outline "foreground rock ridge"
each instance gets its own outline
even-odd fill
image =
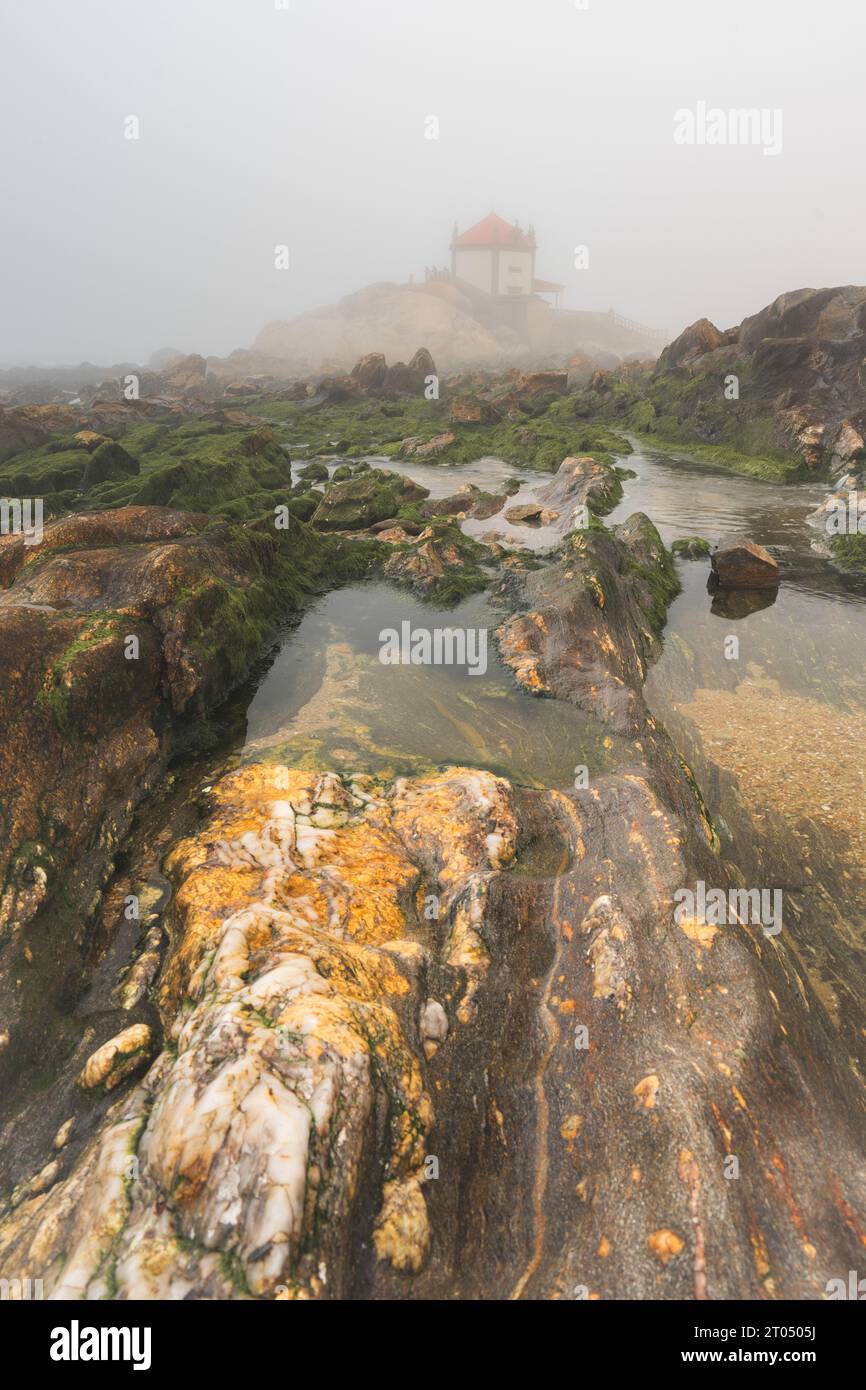
[[[719,886],[738,885],[690,772],[644,706],[641,681],[677,579],[651,522],[637,515],[620,527],[571,535],[553,564],[504,576],[501,650],[527,688],[581,705],[627,742],[625,763],[580,791],[530,790],[469,766],[398,780],[256,763],[227,773],[207,790],[203,818],[171,846],[163,866],[175,889],[166,918],[169,950],[155,983],[156,1013],[93,1053],[76,1084],[103,1106],[91,1137],[66,1146],[13,1195],[0,1225],[2,1277],[42,1277],[48,1298],[815,1298],[857,1262],[866,1238],[863,1087],[838,1035],[784,940],[747,923],[721,928],[671,911],[675,890],[700,878]]]

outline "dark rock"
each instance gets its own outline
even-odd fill
[[[708,318],[701,318],[687,328],[671,343],[664,349],[658,361],[658,371],[663,372],[670,369],[689,365],[705,354],[723,346],[726,337]]]
[[[779,564],[762,546],[744,538],[725,541],[712,552],[711,563],[713,573],[719,586],[726,588],[759,589],[779,585]]]
[[[86,489],[98,483],[106,481],[114,481],[139,474],[140,468],[138,460],[131,456],[117,441],[107,441],[97,446],[90,455],[82,479],[82,487]]]
[[[318,383],[316,393],[313,399],[316,404],[339,404],[357,400],[362,396],[362,389],[358,381],[353,376],[328,376]]]
[[[365,391],[372,392],[380,390],[384,385],[387,374],[387,366],[385,356],[381,353],[373,353],[365,354],[354,366],[350,375],[354,378]]]

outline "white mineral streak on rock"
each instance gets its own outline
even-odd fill
[[[434,999],[428,999],[422,1010],[420,1022],[420,1030],[422,1038],[430,1039],[442,1043],[448,1036],[448,1021],[446,1012],[441,1003]]]
[[[53,1146],[55,1150],[60,1150],[64,1148],[68,1142],[75,1125],[75,1118],[70,1116],[60,1127],[55,1135],[53,1142]]]
[[[454,907],[446,957],[448,964],[466,971],[467,987],[458,1007],[458,1017],[461,1023],[469,1022],[473,1014],[473,999],[489,966],[489,956],[481,932],[485,914],[488,874],[476,874],[471,876],[465,891]]]
[[[446,1040],[448,1033],[448,1020],[446,1012],[440,1002],[434,999],[428,999],[422,1009],[419,1024],[419,1030],[425,1054],[429,1060],[434,1056],[440,1044]]]
[[[81,1087],[85,1089],[94,1089],[100,1086],[109,1091],[144,1062],[150,1054],[152,1042],[151,1030],[147,1024],[135,1024],[124,1030],[98,1048],[88,1059],[78,1079]]]
[[[49,1296],[54,1300],[70,1300],[84,1297],[90,1281],[99,1269],[128,1214],[130,1205],[127,1184],[128,1164],[143,1122],[139,1113],[111,1125],[86,1153],[79,1181],[66,1183],[56,1190],[59,1198],[40,1223],[30,1249],[30,1255],[41,1269],[45,1267],[38,1259],[42,1251],[50,1258],[56,1254],[61,1242],[58,1238],[62,1230],[62,1249],[67,1253],[58,1281]]]
[[[457,1015],[463,1019],[488,963],[481,930],[489,881],[514,855],[518,833],[508,784],[490,774],[455,769],[418,783],[401,779],[384,798],[367,779],[354,779],[351,792],[334,773],[317,778],[277,768],[284,797],[260,799],[261,786],[273,786],[274,771],[246,768],[219,783],[214,839],[203,833],[176,849],[180,874],[170,975],[178,951],[183,965],[165,1002],[165,1029],[177,1047],[161,1053],[141,1086],[118,1102],[67,1178],[17,1207],[0,1230],[3,1275],[39,1267],[53,1298],[153,1298],[273,1296],[283,1287],[309,1297],[338,1286],[347,1230],[375,1134],[372,1103],[385,1071],[390,1096],[397,1095],[407,1123],[392,1135],[374,1241],[378,1255],[400,1269],[419,1270],[429,1245],[427,1210],[420,1176],[433,1113],[413,1046],[407,1043],[390,998],[416,988],[427,947],[409,939],[397,892],[411,893],[424,872],[451,918],[446,960],[466,971],[467,991]],[[102,1079],[147,1040],[118,1037],[91,1058],[85,1070]],[[448,1019],[440,1002],[429,998],[417,1014],[422,1043],[436,1047],[448,1037]],[[316,1249],[308,1249],[315,1217]]]

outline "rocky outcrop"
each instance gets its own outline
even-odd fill
[[[602,513],[610,509],[622,496],[622,488],[616,474],[610,466],[589,455],[564,458],[553,481],[539,491],[538,496],[546,507],[555,509],[570,521],[575,516],[577,508],[584,507],[596,513]]]
[[[0,770],[0,941],[29,921],[63,882],[70,902],[89,903],[135,807],[166,761],[172,720],[210,709],[244,673],[284,611],[317,581],[321,542],[298,526],[270,535],[225,525],[213,527],[210,517],[144,507],[64,518],[46,526],[41,543],[28,547],[20,536],[0,539],[0,661],[5,675],[0,690],[0,718],[4,731],[4,756]]]
[[[622,734],[636,734],[643,723],[642,687],[648,661],[655,655],[668,601],[679,589],[672,561],[650,520],[637,513],[611,533],[604,531],[574,531],[567,539],[556,562],[508,581],[509,601],[519,610],[496,631],[500,654],[529,692],[578,703]],[[617,629],[617,641],[610,641],[610,627]]]
[[[420,509],[422,515],[429,517],[446,515],[479,519],[487,519],[500,511],[506,499],[505,494],[497,495],[488,493],[472,484],[464,484],[456,493],[449,497],[431,497],[422,503]]]
[[[367,353],[354,366],[350,375],[354,378],[365,391],[376,391],[381,389],[385,382],[387,374],[387,363],[383,353]]]
[[[516,385],[516,392],[519,398],[526,400],[564,395],[568,388],[568,372],[548,370],[523,374],[519,378]]]
[[[449,407],[449,416],[452,422],[463,424],[472,424],[483,425],[495,423],[500,419],[500,412],[493,403],[479,396],[461,395],[452,398]]]
[[[189,399],[204,399],[207,381],[207,363],[205,358],[198,354],[190,354],[169,364],[162,373],[162,382],[164,394]]]
[[[170,412],[169,402],[139,401],[110,402],[97,400],[90,406],[78,406],[69,404],[25,405],[8,408],[0,407],[0,463],[24,450],[41,446],[58,434],[76,436],[83,430],[103,434],[121,434],[144,419],[153,418]],[[78,444],[83,450],[90,447],[89,442],[78,438]]]
[[[582,394],[581,411],[625,420],[634,428],[666,441],[718,448],[718,462],[726,462],[723,450],[728,450],[734,467],[740,457],[759,461],[742,469],[775,478],[803,469],[842,465],[842,450],[866,464],[858,439],[866,436],[866,286],[845,286],[825,289],[804,289],[787,293],[736,327],[721,331],[705,318],[688,327],[664,350],[655,366],[646,366],[635,376],[623,368],[593,378]]]
[[[426,345],[436,362],[454,366],[464,362],[499,360],[503,346],[497,335],[478,321],[467,301],[453,301],[432,291],[432,287],[377,284],[348,296],[333,306],[302,315],[291,321],[270,323],[257,335],[250,356],[254,362],[271,361],[283,363],[286,370],[303,376],[317,372],[325,362],[333,363],[333,369],[346,372],[372,348],[384,354],[389,362],[409,362],[421,343]]]
[[[706,354],[713,352],[724,345],[726,341],[726,335],[720,331],[707,318],[703,318],[688,327],[670,344],[665,348],[658,359],[657,369],[660,373],[671,368],[685,367],[697,361]]]
[[[329,485],[312,518],[312,525],[317,529],[327,531],[364,529],[380,521],[394,517],[402,504],[423,499],[429,495],[429,490],[401,475],[388,470],[371,469],[352,478]]]
[[[451,588],[455,597],[483,586],[485,581],[474,563],[474,552],[480,548],[460,537],[460,532],[455,529],[451,534],[438,534],[431,528],[426,528],[416,537],[406,536],[399,550],[387,559],[382,571],[386,578],[404,584],[422,597],[428,597],[436,593],[442,600]],[[400,544],[402,538],[392,537]]]
[[[385,397],[393,399],[404,395],[423,394],[428,377],[436,375],[437,369],[430,352],[425,348],[420,348],[413,355],[409,363],[396,362],[387,368],[382,386],[382,393]]]
[[[486,952],[478,933],[487,884],[515,855],[517,830],[510,788],[489,774],[455,771],[424,782],[379,787],[370,780],[294,773],[278,766],[257,766],[227,778],[213,790],[214,813],[205,837],[178,844],[168,864],[178,883],[173,932],[176,944],[160,990],[164,1020],[173,1047],[158,1059],[142,1086],[125,1099],[66,1181],[20,1206],[0,1237],[0,1267],[40,1251],[50,1297],[231,1297],[243,1293],[273,1297],[338,1297],[350,1292],[362,1268],[347,1237],[377,1188],[372,1237],[375,1259],[401,1272],[421,1270],[431,1238],[422,1186],[434,1110],[416,1052],[447,1033],[447,1007],[418,988],[436,989],[437,972],[462,988],[445,1001],[456,1018],[470,1019],[486,967]],[[453,925],[449,939],[436,951],[419,909],[428,889]],[[109,1072],[92,1058],[93,1085]]]

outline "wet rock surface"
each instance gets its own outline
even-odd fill
[[[665,785],[636,752],[634,767],[573,796],[516,789],[502,779],[466,769],[390,784],[255,764],[214,787],[209,820],[171,852],[173,948],[158,992],[168,1046],[66,1173],[30,1188],[0,1227],[0,1259],[10,1274],[38,1264],[52,1297],[443,1297],[810,1298],[857,1256],[864,1199],[851,1075],[784,945],[747,926],[720,929],[671,919],[671,893],[713,856],[697,810],[675,815]],[[730,1154],[738,1155],[739,1179],[724,1176]]]
[[[600,531],[572,532],[554,563],[511,582],[510,594],[518,611],[496,631],[500,654],[529,692],[569,700],[595,713],[618,732],[638,732],[643,719],[641,690],[647,662],[658,648],[658,633],[668,600],[677,592],[678,583],[669,554],[648,518],[637,515],[611,533]]]
[[[638,513],[612,532],[573,533],[555,564],[504,581],[517,613],[500,628],[500,647],[523,683],[585,707],[632,739],[632,761],[574,792],[524,788],[468,766],[397,781],[253,762],[209,787],[202,820],[170,844],[164,867],[175,888],[165,921],[171,947],[154,984],[159,1029],[137,1022],[101,1043],[84,1066],[100,1094],[125,1061],[139,1069],[154,1039],[165,1039],[143,1080],[128,1076],[95,1128],[55,1146],[61,1112],[0,1223],[0,1266],[8,1278],[38,1267],[49,1297],[476,1298],[820,1298],[828,1279],[856,1264],[866,1206],[859,1080],[786,935],[673,914],[674,893],[686,883],[738,884],[693,778],[644,707],[641,680],[676,576],[652,523]]]
[[[309,583],[315,539],[287,532],[284,552],[273,537],[228,526],[208,529],[210,518],[154,508],[128,508],[109,513],[63,518],[46,526],[42,542],[28,547],[19,536],[0,539],[0,574],[7,586],[0,594],[0,665],[3,675],[0,697],[5,753],[0,775],[3,833],[0,851],[0,937],[17,931],[48,900],[63,876],[70,897],[88,904],[137,803],[165,765],[171,720],[202,713],[221,699],[255,659],[286,604],[299,599]]]
[[[711,565],[714,581],[722,588],[756,590],[776,587],[779,582],[779,563],[765,548],[748,539],[737,539],[728,541],[714,549],[711,554]]]

